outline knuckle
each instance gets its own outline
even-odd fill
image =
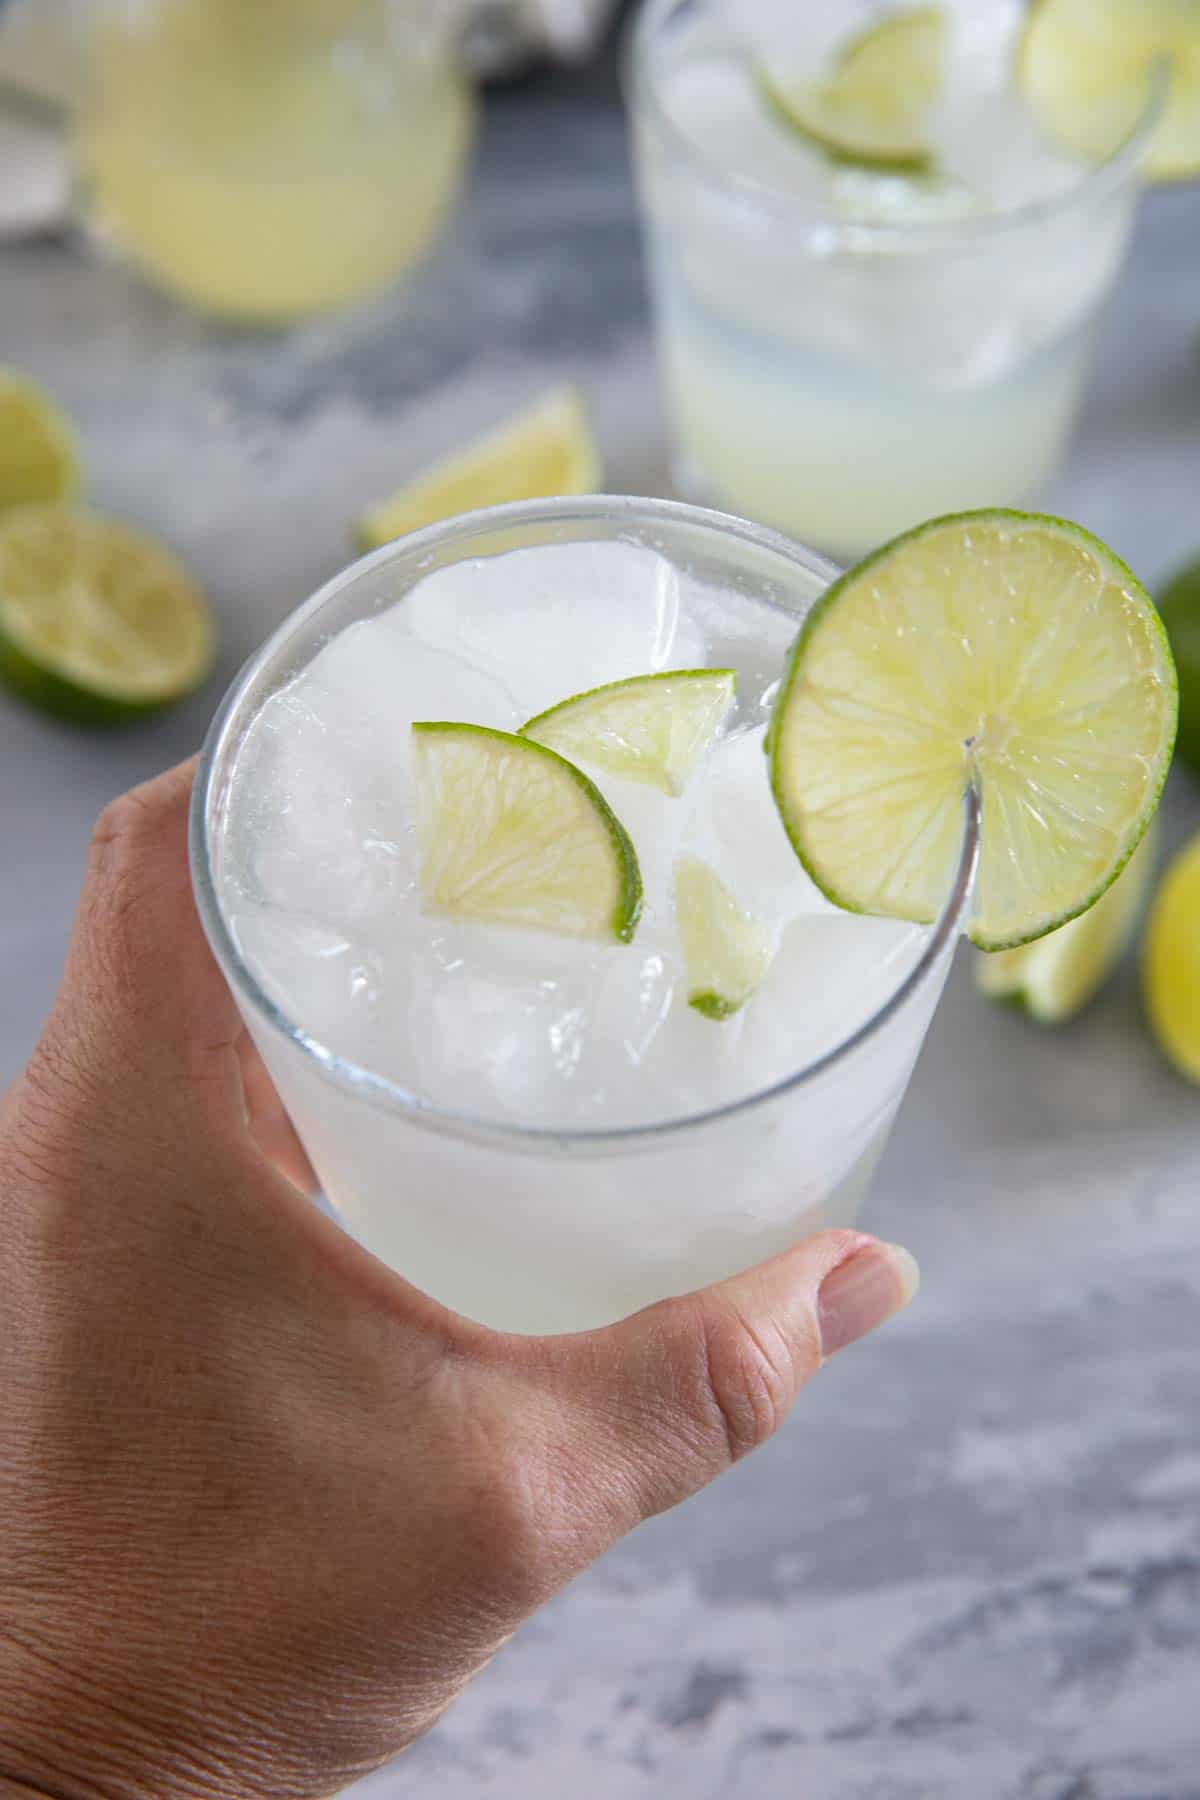
[[[752,1322],[730,1304],[703,1313],[700,1333],[702,1398],[713,1422],[722,1431],[729,1463],[736,1462],[767,1441],[775,1433],[790,1407],[799,1383],[796,1348],[776,1327]]]

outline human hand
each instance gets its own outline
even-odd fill
[[[190,764],[118,800],[99,823],[60,994],[34,1058],[0,1106],[0,1793],[84,1800],[271,1800],[332,1794],[422,1733],[528,1615],[635,1524],[685,1498],[770,1435],[824,1357],[878,1324],[912,1297],[916,1272],[907,1254],[850,1231],[826,1231],[788,1254],[702,1293],[665,1302],[609,1329],[542,1341],[494,1334],[446,1312],[373,1259],[309,1202],[307,1167],[207,948],[191,902],[185,843]]]

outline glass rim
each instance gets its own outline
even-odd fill
[[[587,523],[627,514],[631,523],[690,527],[773,553],[829,584],[841,574],[835,565],[779,533],[723,513],[675,501],[625,496],[594,495],[514,503],[462,514],[422,529],[350,563],[285,618],[234,677],[211,721],[201,751],[189,809],[189,860],[197,909],[208,943],[231,990],[266,1024],[301,1051],[323,1078],[372,1105],[444,1134],[531,1152],[599,1151],[658,1144],[752,1111],[813,1083],[875,1037],[931,979],[944,951],[958,938],[972,900],[981,847],[981,801],[973,783],[964,789],[962,843],[947,897],[917,963],[871,1015],[846,1038],[790,1074],[719,1106],[646,1123],[582,1129],[525,1125],[443,1106],[335,1052],[298,1024],[270,994],[243,957],[219,902],[209,831],[215,778],[228,740],[237,727],[248,691],[300,628],[369,571],[383,569],[403,551],[407,557],[474,533],[565,521]],[[765,599],[760,602],[796,620],[792,610]]]
[[[1079,179],[1061,192],[990,212],[937,221],[853,221],[818,215],[802,222],[800,235],[810,237],[815,255],[883,250],[932,252],[1035,226],[1103,198],[1139,173],[1147,143],[1160,119],[1170,84],[1170,60],[1159,56],[1148,65],[1144,104],[1126,136],[1100,162],[1083,167]],[[675,158],[689,167],[707,186],[754,208],[795,219],[795,197],[783,188],[733,170],[711,155],[677,123],[664,101],[653,65],[655,39],[666,18],[683,0],[644,0],[626,31],[621,56],[621,81],[632,118],[647,117],[674,151]]]

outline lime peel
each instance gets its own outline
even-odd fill
[[[759,69],[759,88],[769,109],[785,126],[837,162],[876,169],[913,173],[928,172],[934,158],[928,132],[929,116],[943,81],[948,23],[941,7],[930,5],[895,12],[852,36],[839,50],[828,75],[821,81],[792,81],[764,65]]]
[[[774,942],[767,928],[740,908],[732,892],[711,867],[697,857],[684,856],[675,864],[675,897],[677,921],[689,983],[688,1004],[703,1016],[716,1021],[726,1020],[738,1012],[763,982],[774,956]]]
[[[633,843],[599,790],[580,769],[554,751],[518,735],[466,722],[419,722],[412,726],[422,898],[429,912],[569,936],[630,943],[644,904],[641,877]]]
[[[1170,761],[1177,714],[1176,678],[1163,626],[1148,596],[1120,559],[1084,529],[1062,520],[1007,510],[986,510],[933,520],[884,546],[834,583],[810,612],[791,651],[768,732],[772,787],[785,828],[811,879],[839,907],[928,923],[936,919],[961,838],[961,794],[974,773],[983,797],[983,841],[972,938],[982,949],[1004,949],[1039,938],[1088,908],[1118,876],[1153,816]]]
[[[1026,945],[990,954],[979,953],[976,960],[976,983],[983,995],[997,1002],[1014,1004],[1042,1024],[1061,1024],[1072,1018],[1097,994],[1121,960],[1133,938],[1153,881],[1157,859],[1159,834],[1156,821],[1152,823],[1125,867],[1093,907],[1058,929]]]
[[[161,544],[119,521],[77,506],[48,505],[18,508],[0,517],[0,673],[10,686],[38,708],[76,723],[101,724],[129,722],[193,691],[211,667],[215,634],[207,603],[179,561]]]
[[[1148,1014],[1157,1042],[1179,1073],[1200,1084],[1200,837],[1193,838],[1169,866],[1153,904],[1146,934],[1143,971],[1144,992]]]
[[[573,760],[583,760],[615,776],[657,787],[673,797],[679,797],[729,712],[736,693],[735,671],[704,669],[662,671],[612,682],[569,698],[524,723],[519,733]]]
[[[62,410],[39,384],[11,367],[0,366],[0,512],[19,506],[74,500],[82,489],[81,462],[73,428]]]
[[[582,396],[575,387],[557,387],[499,427],[432,465],[425,472],[367,511],[353,528],[360,549],[374,549],[446,517],[495,505],[543,497],[584,494],[596,491],[602,485],[602,466]]]

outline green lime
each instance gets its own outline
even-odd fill
[[[72,428],[62,411],[40,386],[11,368],[0,367],[0,512],[23,505],[73,499],[81,489],[80,461]]]
[[[1196,560],[1174,577],[1159,599],[1159,610],[1167,630],[1178,673],[1179,687],[1179,726],[1177,749],[1178,755],[1200,775],[1200,560]]]
[[[520,733],[574,761],[581,760],[623,778],[651,785],[673,796],[681,795],[698,763],[727,716],[734,698],[737,677],[732,670],[701,669],[668,671],[617,681],[568,699],[523,724]]]
[[[892,12],[845,42],[823,80],[797,79],[782,71],[763,66],[759,80],[766,103],[784,124],[835,160],[871,168],[918,172],[928,169],[933,157],[929,118],[942,84],[946,53],[947,23],[941,7],[932,5]]]
[[[1122,958],[1135,932],[1154,878],[1159,835],[1153,822],[1121,873],[1093,907],[1066,924],[1031,943],[991,954],[977,953],[975,971],[979,991],[992,999],[1017,1002],[1034,1018],[1045,1024],[1062,1023],[1074,1016],[1098,992]]]
[[[359,547],[369,551],[441,519],[480,508],[548,496],[585,494],[596,491],[602,483],[602,466],[583,401],[576,388],[557,388],[502,427],[442,461],[368,511],[354,528]]]
[[[425,722],[413,726],[421,895],[430,912],[569,936],[626,942],[632,940],[642,908],[642,883],[634,845],[595,785],[575,766],[555,752],[524,737],[462,722]]]
[[[117,723],[145,714],[191,692],[207,673],[213,657],[214,633],[210,610],[184,568],[165,547],[125,525],[82,508],[51,505],[18,508],[0,517],[0,675],[34,705],[78,723]]]
[[[1156,609],[1132,573],[1097,538],[1064,520],[989,509],[935,520],[879,549],[832,585],[808,615],[790,655],[768,733],[771,779],[781,817],[804,867],[832,901],[852,910],[930,923],[941,907],[961,836],[963,792],[973,782],[983,796],[983,843],[971,937],[983,949],[999,950],[1036,939],[1087,909],[1117,877],[1153,816],[1170,761],[1177,716],[1176,678],[1167,638]]]
[[[1143,972],[1146,1001],[1151,1023],[1160,1045],[1181,1073],[1200,1084],[1200,837],[1196,838],[1181,852],[1169,868],[1153,905],[1146,935]]]
[[[709,865],[694,857],[682,857],[675,865],[675,894],[676,916],[687,973],[689,1005],[709,1019],[724,1020],[735,1014],[761,985],[775,953],[768,929],[741,909],[729,888]]]
[[[1033,0],[1016,60],[1018,81],[1036,115],[1063,145],[1093,160],[1109,156],[1131,132],[1147,102],[1149,72],[1159,60],[1170,65],[1170,82],[1166,105],[1145,160],[1145,172],[1153,180],[1187,179],[1200,172],[1200,7],[1195,0]]]

